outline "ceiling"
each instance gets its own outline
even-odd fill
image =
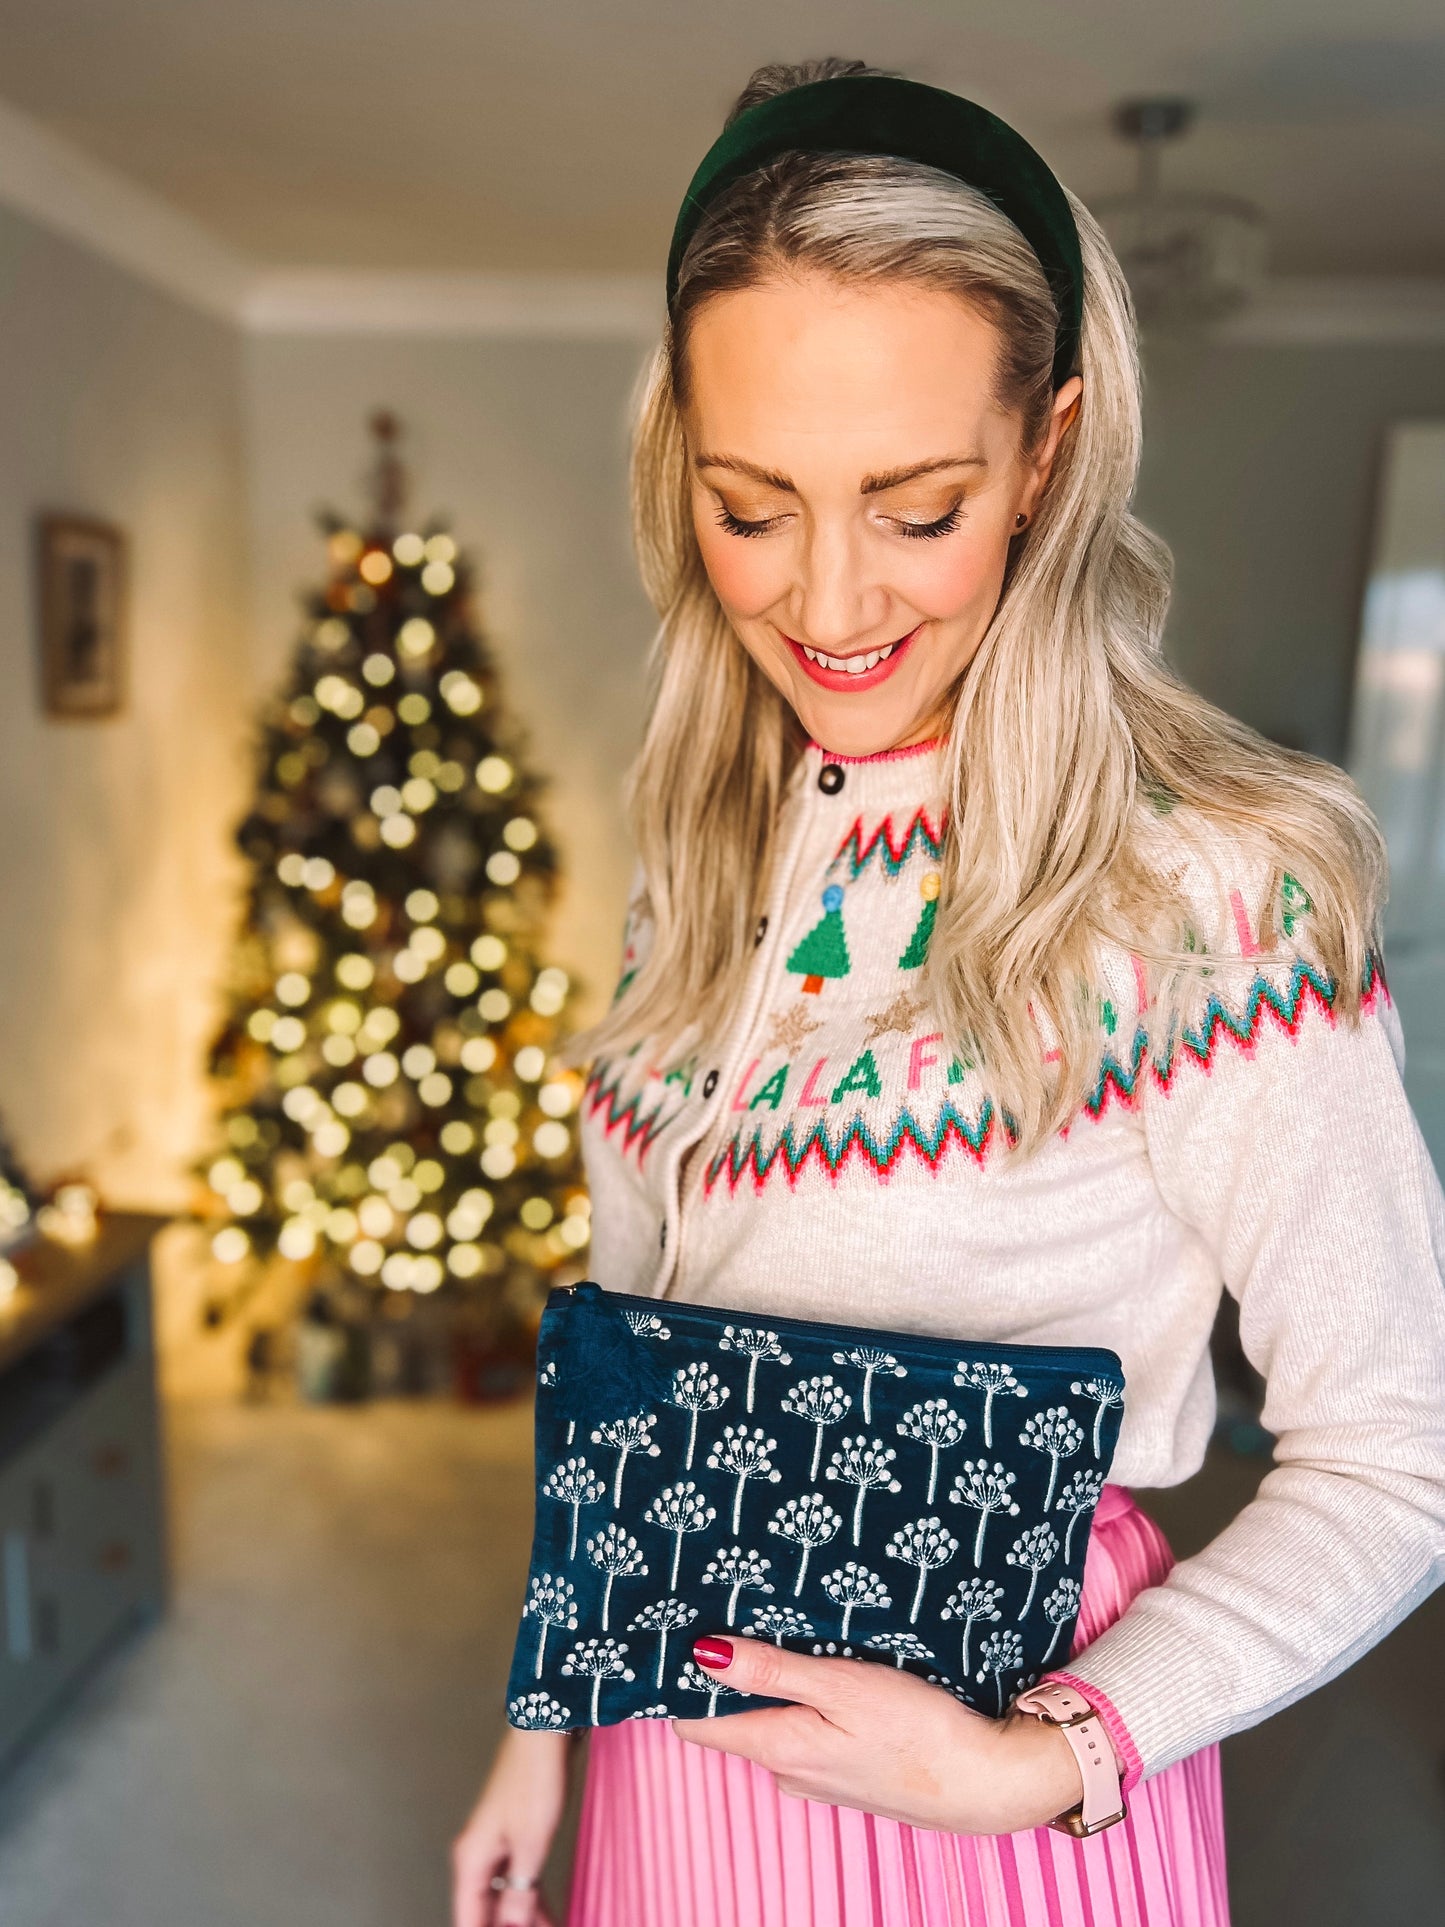
[[[1183,93],[1199,102],[1199,125],[1166,161],[1165,184],[1239,193],[1262,204],[1273,227],[1273,267],[1287,275],[1445,275],[1445,7],[1424,0],[1026,0],[729,0],[726,6],[682,0],[249,0],[0,0],[0,95],[65,139],[193,216],[230,247],[266,265],[452,270],[657,269],[679,195],[731,98],[756,63],[822,53],[851,54],[972,95],[1019,126],[1086,201],[1130,185],[1133,161],[1108,130],[1112,103],[1143,92]]]

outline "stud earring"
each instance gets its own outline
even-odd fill
[[[1021,529],[1027,524],[1028,518],[1027,514],[1020,512],[1016,514],[1016,529]]]

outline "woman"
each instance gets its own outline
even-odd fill
[[[1227,1918],[1217,1743],[1320,1685],[1383,1635],[1436,1584],[1445,1547],[1445,1312],[1442,1196],[1400,1085],[1398,1025],[1375,956],[1384,864],[1376,826],[1337,770],[1267,744],[1174,681],[1159,660],[1168,554],[1128,513],[1141,437],[1135,337],[1125,283],[1096,225],[1014,134],[967,103],[838,62],[757,74],[689,193],[673,257],[668,330],[642,404],[635,459],[639,551],[662,620],[659,685],[632,796],[641,867],[619,999],[594,1038],[586,1124],[598,1279],[615,1288],[897,1330],[1116,1349],[1129,1383],[1119,1447],[1092,1534],[1073,1655],[1059,1674],[1106,1727],[1128,1818],[1082,1840],[1046,1824],[1080,1802],[1081,1774],[1063,1730],[1015,1708],[993,1722],[908,1674],[712,1634],[694,1652],[732,1685],[794,1702],[709,1721],[635,1721],[593,1734],[570,1918],[582,1927],[747,1923],[1223,1923]],[[1243,1346],[1264,1376],[1277,1461],[1254,1501],[1200,1554],[1178,1564],[1127,1488],[1180,1482],[1201,1465],[1214,1411],[1207,1340],[1222,1287],[1239,1299]],[[458,1927],[537,1920],[535,1881],[564,1797],[565,1736],[511,1732],[456,1853]]]

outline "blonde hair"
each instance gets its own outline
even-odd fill
[[[1032,524],[1015,542],[995,616],[956,691],[945,759],[949,792],[942,892],[921,986],[950,1045],[973,1057],[1020,1150],[1065,1124],[1098,1076],[1100,1045],[1095,999],[1079,992],[1097,981],[1102,946],[1119,945],[1151,965],[1154,1021],[1183,1011],[1202,974],[1187,907],[1147,828],[1162,802],[1178,835],[1241,845],[1275,880],[1287,872],[1308,894],[1313,952],[1335,982],[1335,1011],[1355,1019],[1384,889],[1384,852],[1376,824],[1348,779],[1329,763],[1273,745],[1187,688],[1161,660],[1172,563],[1167,547],[1129,512],[1141,451],[1141,389],[1133,308],[1119,264],[1090,213],[1070,195],[1083,253],[1082,400]],[[789,270],[854,282],[903,280],[957,293],[999,330],[998,397],[1019,416],[1025,449],[1040,437],[1051,404],[1055,309],[1038,260],[1018,230],[976,190],[935,170],[898,159],[788,155],[740,181],[708,210],[685,256],[676,307],[640,390],[633,456],[634,532],[644,584],[660,615],[651,716],[630,784],[631,818],[654,929],[648,954],[610,1014],[581,1044],[595,1054],[647,1039],[659,1057],[722,1029],[739,1000],[768,886],[779,800],[804,739],[791,709],[738,642],[706,578],[692,524],[683,420],[688,326],[704,300]],[[815,63],[803,69],[760,69],[734,111],[804,80],[864,70],[856,63]],[[1045,1061],[1040,1023],[1058,1049]]]

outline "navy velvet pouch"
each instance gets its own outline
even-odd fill
[[[564,1729],[645,1717],[715,1715],[771,1702],[735,1693],[690,1660],[693,1636],[728,1629],[804,1653],[841,1654],[909,1669],[990,1716],[1070,1652],[1092,1516],[1112,1459],[1124,1403],[1121,1360],[1109,1349],[975,1343],[883,1332],[615,1294],[587,1282],[551,1292],[539,1331],[536,1433],[536,1521],[524,1609],[508,1685],[508,1719],[519,1728]]]

